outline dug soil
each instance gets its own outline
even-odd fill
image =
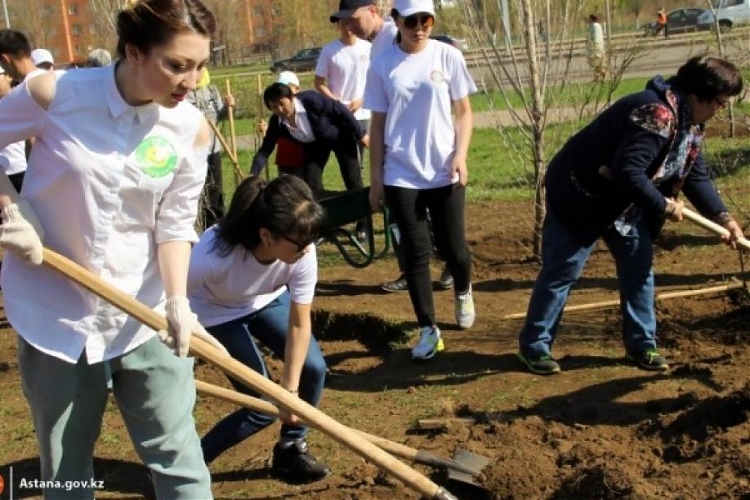
[[[640,371],[623,359],[619,310],[615,307],[567,313],[562,320],[554,352],[564,370],[559,376],[541,377],[526,372],[515,357],[520,320],[504,319],[507,314],[524,312],[539,265],[531,256],[531,208],[527,203],[476,202],[467,207],[467,231],[473,255],[477,323],[469,332],[454,327],[452,291],[435,291],[439,324],[445,336],[445,350],[429,362],[412,362],[409,349],[416,327],[407,293],[382,293],[378,284],[397,276],[395,261],[391,256],[358,271],[336,259],[333,245],[321,245],[320,252],[340,264],[322,266],[315,305],[315,329],[330,368],[321,410],[350,426],[450,458],[459,448],[490,458],[477,481],[481,487],[469,487],[448,479],[444,472],[419,465],[417,469],[464,500],[605,499],[750,499],[750,385],[748,381],[750,321],[750,302],[744,289],[657,301],[659,343],[672,368],[663,374]],[[279,429],[277,424],[222,455],[211,467],[216,498],[358,500],[420,498],[414,492],[317,431],[310,432],[310,450],[332,467],[334,475],[311,485],[288,485],[269,474],[268,461]],[[658,293],[691,290],[730,283],[733,276],[742,279],[740,258],[710,235],[686,223],[668,225],[654,252]],[[9,328],[0,335],[0,428],[4,443],[0,450],[0,474],[5,479],[7,499],[11,467],[16,498],[38,497],[39,490],[18,488],[19,479],[40,477],[33,428],[18,379],[15,335]],[[152,495],[147,473],[133,452],[114,402],[109,407],[96,453],[95,478],[104,482],[99,498],[138,498]],[[570,297],[571,306],[618,299],[613,261],[603,246],[593,253],[584,275]],[[234,409],[228,404],[200,396],[195,411],[200,434]],[[202,380],[229,386],[217,369],[200,362],[196,374]],[[439,426],[426,431],[417,428],[421,419],[438,420]],[[268,360],[273,377],[278,380],[280,361]],[[432,274],[437,278],[442,264],[435,262]]]

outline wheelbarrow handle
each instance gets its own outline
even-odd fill
[[[335,440],[394,476],[426,498],[440,500],[458,500],[453,495],[424,476],[358,435],[350,429],[282,388],[238,361],[225,354],[200,337],[192,335],[190,345],[190,353],[207,361],[259,393],[273,400],[281,407],[305,420],[328,435]],[[43,263],[156,331],[167,328],[167,322],[165,318],[149,307],[111,285],[96,275],[63,256],[45,248],[43,252]]]
[[[683,208],[682,213],[683,217],[700,226],[720,236],[726,237],[730,235],[730,233],[727,229],[720,225],[687,208]],[[745,238],[740,238],[737,242],[738,245],[750,250],[750,241]]]
[[[377,436],[352,428],[351,430],[364,439],[374,444],[380,448],[394,455],[404,459],[435,467],[448,468],[474,476],[481,472],[465,466],[458,461],[444,458],[425,450],[420,450]],[[244,407],[248,409],[278,418],[279,414],[278,408],[267,401],[208,383],[197,379],[195,382],[198,393],[214,397]]]

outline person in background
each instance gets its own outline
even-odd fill
[[[0,170],[6,174],[17,192],[21,192],[24,176],[27,168],[26,145],[24,139],[10,144],[4,148],[0,149]],[[4,98],[12,90],[13,82],[10,76],[0,67],[0,99]]]
[[[36,67],[31,57],[31,45],[26,35],[19,31],[8,29],[0,29],[0,67],[17,83],[22,81],[30,75],[35,73],[44,71]]]
[[[103,68],[64,72],[47,71],[25,81],[0,101],[0,143],[2,147],[30,136],[37,137],[20,197],[4,173],[0,173],[0,246],[5,250],[1,278],[5,311],[18,336],[18,365],[24,396],[29,404],[38,443],[43,494],[46,500],[93,500],[93,455],[111,390],[138,456],[149,469],[157,498],[177,500],[212,499],[211,478],[203,459],[193,414],[196,393],[192,358],[186,358],[192,332],[201,329],[186,297],[188,268],[198,202],[206,172],[205,158],[210,134],[205,118],[184,100],[207,62],[216,19],[200,0],[129,0],[117,16],[118,64]],[[140,302],[166,316],[169,331],[155,332],[43,264],[43,243]],[[13,67],[2,53],[2,67]]]
[[[264,92],[264,104],[273,112],[262,144],[252,161],[251,168],[251,175],[259,175],[267,165],[268,158],[273,151],[280,136],[303,145],[305,166],[309,175],[307,181],[317,199],[324,194],[322,178],[322,172],[332,151],[336,152],[339,159],[348,164],[342,167],[342,172],[356,172],[360,174],[358,186],[355,179],[344,178],[347,189],[361,187],[361,176],[359,168],[350,168],[351,163],[357,165],[358,159],[358,144],[369,145],[369,135],[362,131],[354,116],[345,105],[315,91],[302,91],[295,95],[288,85],[276,82],[267,87]]]
[[[317,278],[316,239],[324,222],[324,210],[314,199],[310,188],[298,177],[282,175],[268,183],[257,176],[247,178],[238,186],[226,215],[218,224],[204,232],[192,253],[188,283],[190,302],[199,319],[234,358],[266,377],[268,373],[258,342],[285,361],[281,386],[315,407],[320,403],[327,368],[320,348],[312,333],[311,311]],[[293,483],[306,483],[322,479],[331,473],[330,468],[309,453],[306,439],[307,429],[294,415],[284,414],[279,440],[273,449],[272,472]],[[205,462],[211,463],[222,453],[273,423],[274,417],[242,408],[224,418],[203,437],[202,444]],[[249,395],[257,396],[250,388],[230,378],[236,390]]]
[[[589,65],[594,73],[594,81],[601,81],[605,79],[607,74],[606,65],[606,55],[605,51],[603,30],[599,18],[596,14],[589,14],[589,25],[587,33],[586,45],[587,59]]]
[[[668,38],[668,21],[665,8],[661,6],[657,12],[656,29],[654,35],[658,35],[659,32],[664,31],[664,38]]]
[[[393,46],[397,32],[396,26],[392,18],[384,19],[378,12],[375,0],[341,0],[338,11],[331,15],[329,19],[332,23],[341,21],[359,38],[371,42],[370,61],[389,47]]]
[[[334,20],[339,30],[340,37],[324,46],[319,57],[315,70],[314,88],[321,93],[346,105],[353,114],[365,132],[369,131],[370,111],[362,107],[364,89],[369,61],[371,47],[370,43],[357,37],[349,29],[346,20]],[[364,149],[360,146],[360,168],[363,167],[362,157]]]
[[[729,99],[740,94],[743,86],[741,74],[731,62],[713,57],[694,57],[681,66],[675,76],[666,80],[658,76],[648,82],[645,90],[622,98],[601,113],[587,126],[570,138],[549,164],[545,178],[547,208],[542,231],[542,267],[535,282],[524,325],[519,334],[519,358],[531,372],[542,375],[556,374],[562,371],[551,351],[570,289],[581,275],[589,255],[600,237],[605,241],[615,261],[620,293],[623,339],[627,358],[644,370],[665,371],[670,367],[657,348],[654,297],[653,243],[666,219],[681,221],[683,204],[677,197],[682,191],[699,212],[729,230],[725,241],[734,246],[742,231],[720,198],[701,153],[705,123],[726,106]]]
[[[301,179],[309,186],[315,181],[310,178],[309,169],[304,160],[304,149],[302,144],[283,137],[279,137],[277,142],[275,160],[279,174],[293,175]],[[276,83],[287,85],[295,96],[300,92],[300,83],[296,74],[290,71],[283,71],[278,74]],[[265,137],[268,127],[268,121],[261,119],[258,129],[262,137]]]
[[[35,66],[40,69],[49,71],[54,69],[54,59],[50,51],[46,49],[42,48],[38,48],[31,51],[31,58]]]
[[[386,202],[398,227],[405,256],[405,267],[410,296],[420,330],[420,341],[412,348],[412,358],[420,360],[431,359],[445,347],[436,321],[429,264],[432,250],[427,219],[428,209],[432,220],[436,243],[454,278],[455,318],[459,328],[468,329],[476,321],[471,281],[471,258],[464,230],[465,189],[468,179],[466,160],[472,132],[472,114],[468,95],[476,90],[462,54],[457,48],[429,38],[435,19],[433,0],[396,0],[391,14],[398,28],[397,43],[373,59],[368,73],[364,106],[372,110],[371,175],[370,202],[373,210],[381,209]]]
[[[110,52],[105,49],[101,48],[97,48],[92,50],[87,56],[86,65],[88,67],[100,67],[107,66],[112,63],[112,58]]]
[[[204,228],[210,227],[223,217],[225,209],[224,202],[222,168],[222,145],[212,129],[207,162],[208,168],[202,198],[202,205],[199,225]],[[204,67],[201,73],[201,77],[195,88],[189,91],[187,95],[188,101],[200,110],[209,121],[215,124],[228,117],[228,108],[235,105],[233,96],[229,94],[225,96],[223,100],[217,87],[211,83],[208,69]]]

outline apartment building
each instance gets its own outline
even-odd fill
[[[115,43],[113,27],[114,15],[108,0],[3,0],[7,4],[8,20],[2,19],[3,27],[9,24],[11,28],[22,31],[27,34],[34,47],[42,47],[51,51],[58,66],[83,61],[91,50],[102,47],[112,51]]]

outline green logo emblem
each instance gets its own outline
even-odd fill
[[[178,156],[176,150],[172,144],[162,137],[156,136],[149,136],[142,141],[138,146],[135,152],[135,158],[138,165],[146,174],[153,178],[159,178],[167,175],[176,167]]]

